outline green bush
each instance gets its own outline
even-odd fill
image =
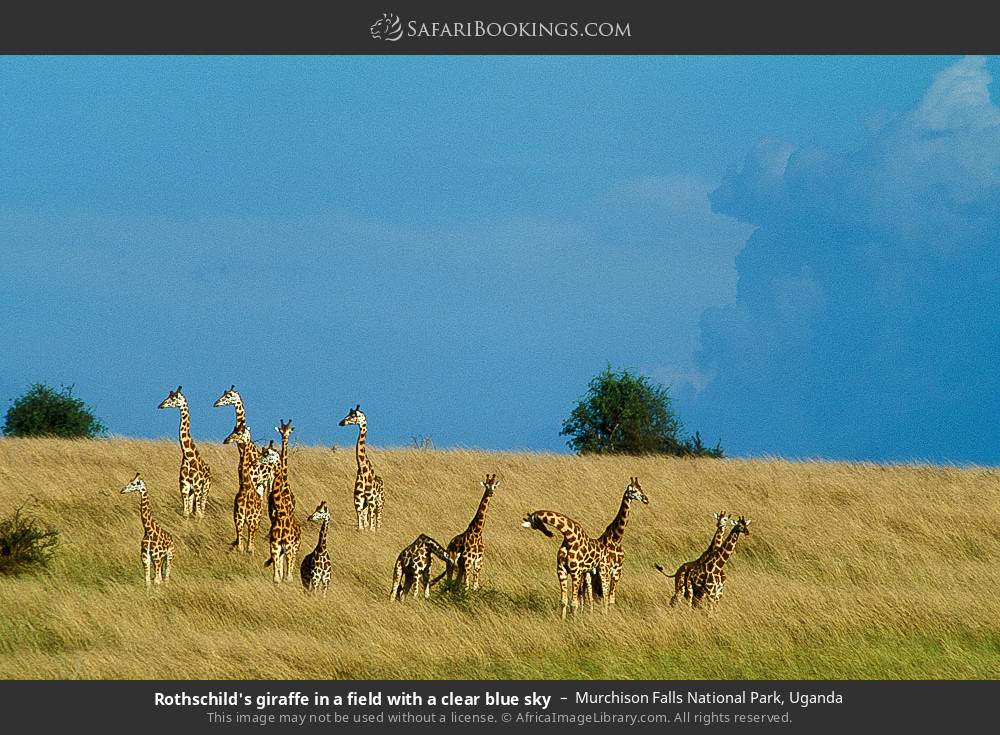
[[[18,508],[12,515],[0,521],[0,574],[13,575],[27,571],[32,568],[45,566],[53,555],[58,542],[59,532],[54,529],[41,526],[38,521],[22,514],[22,509]]]
[[[647,377],[634,374],[627,370],[616,372],[609,367],[590,381],[587,395],[579,402],[562,426],[561,435],[569,436],[568,445],[580,454],[594,453],[639,455],[650,454],[665,454],[681,456],[706,456],[721,457],[724,453],[719,445],[710,449],[704,446],[699,433],[686,440],[680,438],[681,424],[673,410],[667,389],[653,382]]]
[[[3,429],[4,435],[15,437],[46,436],[69,438],[92,438],[105,432],[106,428],[94,415],[92,410],[80,399],[72,395],[72,386],[63,386],[62,390],[58,391],[44,384],[36,383],[23,395],[15,400],[7,412]]]

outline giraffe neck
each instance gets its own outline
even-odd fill
[[[140,493],[140,515],[144,530],[147,534],[152,532],[155,528],[147,492],[143,490]]]
[[[725,531],[725,526],[717,526],[716,531],[712,538],[708,547],[707,552],[711,552],[718,548],[721,545]]]
[[[725,541],[714,553],[714,558],[717,566],[721,568],[728,560],[732,555],[741,532],[737,526],[731,530]]]
[[[282,434],[279,462],[279,466],[282,478],[287,478],[287,472],[288,440],[287,435]]]
[[[546,524],[551,526],[560,532],[566,538],[574,537],[579,538],[585,538],[587,535],[581,526],[577,522],[570,518],[554,511],[538,511],[535,515]]]
[[[630,505],[630,500],[627,494],[623,496],[620,508],[617,514],[607,528],[602,537],[603,541],[614,543],[620,542],[623,537],[628,520]]]
[[[324,551],[326,550],[326,546],[328,525],[328,521],[324,520],[321,525],[317,546],[317,550]]]
[[[486,489],[477,510],[467,529],[467,534],[472,535],[480,535],[485,524],[485,520],[488,507],[492,494],[489,489]]]
[[[366,423],[361,423],[359,426],[359,433],[356,448],[356,457],[359,470],[368,467],[368,462],[366,454],[366,431],[367,433]]]
[[[246,426],[246,417],[243,403],[241,398],[238,398],[234,404],[237,426],[240,427]]]
[[[180,416],[179,439],[183,450],[187,453],[193,448],[193,444],[190,432],[190,419],[188,407],[186,403],[182,403],[179,409]]]

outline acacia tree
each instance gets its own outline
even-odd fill
[[[692,439],[680,439],[681,424],[673,410],[667,389],[653,382],[645,376],[634,374],[627,370],[613,371],[610,366],[590,381],[587,394],[576,406],[564,423],[560,434],[569,437],[567,444],[579,454],[597,453],[642,455],[657,454],[710,456],[723,457],[721,447],[706,449],[697,431]]]
[[[29,388],[27,392],[15,400],[7,412],[3,429],[5,435],[14,437],[49,436],[68,438],[86,437],[92,438],[104,432],[106,428],[95,416],[91,408],[72,394],[72,386],[64,386],[60,392],[42,383],[36,383]]]

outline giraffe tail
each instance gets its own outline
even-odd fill
[[[679,572],[672,574],[667,574],[663,566],[659,564],[655,564],[654,566],[660,573],[669,578],[675,578]]]

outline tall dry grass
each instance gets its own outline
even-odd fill
[[[290,474],[304,531],[303,554],[315,544],[318,529],[303,519],[324,498],[335,513],[329,539],[334,567],[330,596],[308,598],[297,584],[275,588],[264,566],[263,537],[252,560],[231,553],[231,506],[236,484],[236,449],[200,443],[215,476],[206,520],[182,519],[177,486],[178,447],[172,443],[125,440],[80,441],[0,439],[0,515],[21,505],[62,531],[62,544],[49,569],[34,575],[0,579],[0,678],[962,678],[995,677],[1000,670],[997,470],[811,462],[600,458],[462,451],[370,450],[387,489],[384,531],[377,535],[357,533],[351,497],[355,467],[353,451],[292,447]],[[627,563],[616,609],[561,622],[554,560],[558,541],[519,526],[524,512],[544,507],[563,511],[598,533],[614,515],[629,475],[638,475],[652,503],[635,510],[626,537]],[[445,543],[472,518],[487,471],[502,478],[486,524],[487,555],[481,592],[399,604],[388,601],[392,565],[398,551],[422,531]],[[741,541],[730,564],[726,593],[715,615],[668,606],[670,583],[651,569],[655,561],[669,566],[699,554],[713,531],[712,510],[742,513],[753,519],[753,536]],[[118,493],[137,468],[145,474],[156,518],[176,537],[179,550],[170,586],[147,593],[140,575],[138,500]]]

